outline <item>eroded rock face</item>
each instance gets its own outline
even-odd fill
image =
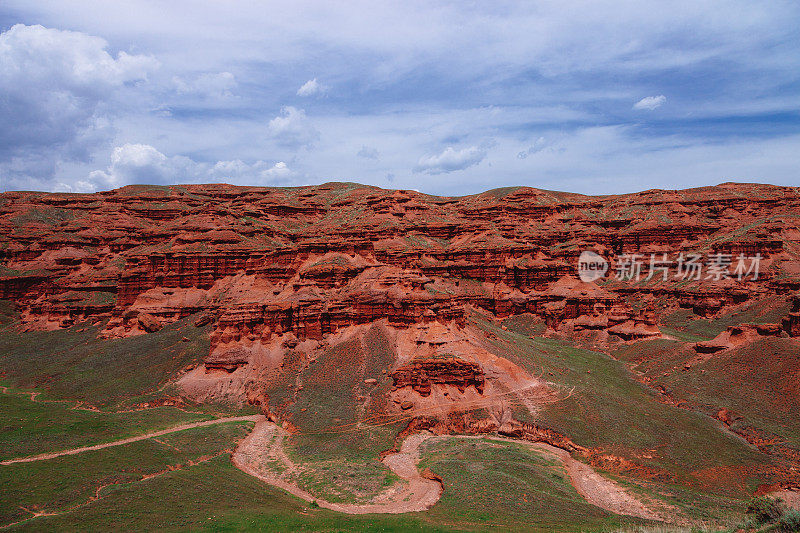
[[[222,370],[228,373],[231,373],[241,366],[248,364],[249,360],[249,355],[247,350],[240,346],[236,346],[225,351],[212,354],[205,359],[204,364],[207,373],[216,370]]]
[[[477,364],[464,361],[454,358],[445,358],[441,359],[426,359],[416,360],[409,364],[396,369],[391,374],[394,389],[410,387],[424,397],[430,396],[432,385],[453,385],[462,393],[470,386],[474,387],[479,393],[483,392],[485,378],[482,368]]]
[[[660,335],[659,316],[682,306],[701,316],[711,316],[749,300],[800,289],[800,265],[797,254],[800,232],[787,213],[800,213],[800,194],[796,188],[732,184],[681,191],[648,191],[629,195],[594,197],[519,187],[456,198],[434,197],[411,191],[392,191],[346,183],[288,189],[202,185],[162,187],[135,186],[94,194],[3,193],[0,199],[0,297],[16,302],[26,329],[58,329],[83,321],[104,321],[103,337],[147,334],[193,314],[197,325],[212,324],[208,368],[233,373],[261,358],[273,358],[273,339],[290,336],[298,342],[320,342],[342,330],[384,319],[389,327],[403,329],[435,322],[461,328],[471,308],[502,318],[521,313],[537,314],[548,326],[547,334],[626,342]],[[646,275],[648,254],[711,253],[762,255],[758,279],[685,280],[656,277],[641,282],[610,279],[585,284],[577,278],[577,259],[582,250],[592,250],[608,260],[612,277],[624,253],[640,253]],[[782,325],[792,336],[800,333],[800,303]]]

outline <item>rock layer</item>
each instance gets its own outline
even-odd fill
[[[320,341],[340,329],[384,319],[397,329],[435,321],[462,325],[467,308],[479,308],[500,318],[524,312],[540,316],[553,334],[581,335],[621,342],[660,335],[659,316],[667,309],[685,307],[706,318],[752,298],[800,290],[799,232],[800,194],[797,188],[735,183],[681,191],[656,190],[621,196],[587,196],[519,187],[454,198],[339,183],[297,188],[234,187],[225,185],[135,186],[94,194],[3,193],[0,198],[0,297],[16,302],[26,329],[60,329],[84,320],[104,321],[103,337],[149,334],[169,323],[198,313],[213,324],[207,369],[231,372],[267,351],[273,337]],[[679,254],[717,254],[761,254],[759,277],[682,279],[650,274],[650,259],[667,255],[669,267],[676,268]],[[594,251],[610,261],[609,277],[589,284],[577,280],[577,258],[583,249]],[[641,257],[641,280],[618,280],[612,276],[631,252]],[[783,323],[785,331],[797,336],[800,312],[796,308]]]

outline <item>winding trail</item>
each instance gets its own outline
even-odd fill
[[[466,439],[485,439],[522,444],[542,451],[556,458],[564,465],[571,483],[582,497],[589,503],[616,514],[663,521],[663,517],[649,508],[614,481],[604,478],[591,467],[573,458],[567,451],[542,443],[535,443],[500,437],[463,435],[434,436],[428,433],[419,433],[411,435],[404,440],[399,452],[387,455],[383,460],[384,464],[407,483],[397,484],[374,497],[371,502],[363,504],[339,504],[317,498],[290,480],[298,470],[283,449],[283,442],[288,433],[272,422],[264,420],[258,422],[249,436],[242,441],[232,456],[233,464],[246,473],[309,502],[315,501],[320,507],[349,514],[388,513],[402,513],[428,510],[439,500],[443,491],[443,486],[439,481],[422,477],[417,467],[420,460],[420,447],[425,441],[451,438]],[[276,474],[270,464],[276,464],[282,473]]]
[[[284,490],[308,502],[314,501],[321,507],[348,514],[388,513],[392,514],[423,511],[434,505],[440,498],[443,488],[440,482],[422,477],[416,466],[420,459],[419,454],[419,446],[430,435],[416,434],[408,437],[403,443],[399,452],[386,456],[382,462],[407,483],[400,486],[396,485],[377,495],[371,502],[363,504],[347,504],[333,503],[317,498],[286,478],[298,470],[283,450],[283,441],[288,433],[277,425],[266,420],[258,421],[249,436],[242,441],[232,456],[233,464],[246,473],[276,487]],[[269,462],[277,462],[284,472],[277,476],[264,467]]]
[[[264,415],[251,415],[249,416],[229,417],[191,423],[181,425],[137,436],[101,444],[42,454],[27,457],[17,458],[0,461],[0,465],[6,466],[11,464],[31,462],[51,459],[68,455],[73,455],[106,448],[123,445],[193,428],[209,426],[223,423],[232,422],[250,421],[258,423],[264,419]]]

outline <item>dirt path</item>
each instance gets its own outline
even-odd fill
[[[65,400],[51,399],[43,400],[39,399],[42,391],[32,391],[22,390],[10,391],[7,386],[0,386],[0,392],[10,396],[14,395],[29,396],[30,401],[37,403],[52,403],[75,404],[69,410],[76,410],[87,411],[97,413],[104,413],[101,409],[93,405],[87,404],[80,400]],[[197,414],[199,415],[206,414],[202,411],[193,411],[177,405],[165,405],[160,406],[136,407],[130,409],[116,410],[106,412],[116,414],[137,412],[166,407],[184,412],[190,414]]]
[[[567,451],[542,443],[531,443],[531,446],[535,446],[559,457],[565,465],[571,481],[576,490],[590,503],[605,510],[621,515],[633,516],[645,519],[663,521],[665,520],[660,514],[647,507],[639,500],[615,482],[601,476],[590,466],[575,459]]]
[[[246,416],[222,418],[186,424],[137,436],[106,443],[77,448],[63,451],[47,453],[33,456],[11,459],[0,461],[0,465],[7,465],[51,459],[68,455],[73,455],[89,451],[99,450],[105,448],[123,445],[164,435],[189,429],[214,425],[229,422],[251,421],[257,423],[264,419],[263,415],[252,415]]]
[[[30,401],[37,402],[36,397],[41,393],[36,391],[21,391],[23,390],[18,391],[10,392],[8,386],[0,386],[3,394],[10,395],[14,395],[29,396]],[[64,401],[64,403],[72,403],[70,400],[70,402]]]
[[[95,412],[101,412],[98,408],[91,406],[84,406],[83,402],[76,400],[41,400],[37,398],[41,395],[41,391],[31,391],[23,390],[9,391],[8,386],[0,386],[0,390],[3,394],[11,396],[15,395],[20,396],[28,396],[31,402],[40,403],[52,403],[75,404],[68,408],[71,410],[81,410]]]
[[[393,514],[427,510],[438,501],[442,492],[442,486],[438,481],[422,478],[416,466],[419,461],[419,447],[430,435],[416,434],[409,437],[404,441],[399,452],[387,456],[382,462],[407,483],[402,486],[391,487],[378,495],[368,504],[342,504],[329,502],[315,497],[289,480],[297,468],[283,451],[283,441],[287,433],[272,422],[264,420],[257,423],[253,431],[239,446],[232,457],[234,465],[249,474],[269,484],[282,489],[306,501],[314,501],[321,507],[349,514],[389,513]],[[283,471],[279,476],[264,468],[269,462],[278,462]]]
[[[403,442],[399,452],[386,456],[382,462],[406,482],[406,486],[390,488],[376,496],[369,504],[336,504],[317,498],[291,481],[292,474],[298,470],[283,450],[283,440],[288,433],[266,420],[257,423],[252,433],[239,445],[232,458],[234,465],[253,476],[309,502],[314,501],[321,507],[350,514],[383,513],[400,513],[426,510],[434,505],[440,498],[443,488],[439,482],[421,477],[417,467],[420,460],[420,446],[428,439],[462,438],[475,439],[487,438],[493,440],[522,444],[539,449],[561,461],[566,469],[572,484],[586,501],[603,509],[618,514],[663,521],[662,517],[616,483],[601,476],[590,466],[575,460],[567,451],[541,443],[534,443],[499,437],[449,435],[438,437],[428,434],[420,433],[409,436]],[[283,472],[278,475],[265,468],[270,462]]]

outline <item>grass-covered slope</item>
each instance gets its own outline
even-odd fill
[[[229,454],[237,440],[246,434],[247,429],[242,422],[223,425],[198,428],[120,446],[47,460],[3,466],[0,470],[0,484],[4,487],[0,497],[0,522],[4,525],[31,517],[33,513],[50,513],[58,515],[79,512],[86,506],[132,484],[147,484],[149,478],[176,469],[187,468],[216,456]],[[137,525],[132,529],[142,530]]]
[[[100,407],[112,407],[131,403],[159,389],[172,377],[189,364],[202,359],[209,351],[208,326],[198,328],[192,325],[192,316],[176,322],[154,333],[126,338],[105,340],[97,338],[100,327],[82,323],[63,330],[20,333],[10,318],[6,307],[5,324],[0,321],[0,369],[5,375],[5,380],[16,387],[36,387],[46,398],[75,399]]]
[[[429,468],[444,480],[444,492],[441,500],[428,514],[434,521],[452,524],[458,527],[480,529],[487,526],[540,531],[570,531],[609,530],[622,524],[641,523],[638,519],[614,515],[588,503],[573,487],[562,464],[555,458],[525,445],[481,439],[448,438],[424,446],[424,459],[420,467]]]
[[[22,394],[10,390],[5,394],[0,394],[0,460],[35,455],[108,442],[210,418],[206,415],[191,413],[168,407],[118,413],[114,412],[98,412],[73,408],[71,403],[48,401],[31,401],[29,392]]]
[[[721,423],[705,415],[671,406],[660,400],[655,392],[636,381],[624,363],[602,353],[574,347],[563,341],[538,337],[530,338],[526,330],[519,334],[515,329],[520,320],[506,321],[506,331],[494,323],[476,316],[473,322],[490,334],[486,340],[486,346],[551,381],[574,393],[565,400],[546,406],[535,421],[568,436],[578,444],[599,450],[596,458],[599,466],[669,483],[677,483],[714,493],[746,498],[761,484],[772,481],[770,469],[774,459],[755,449],[722,427]]]
[[[685,401],[687,406],[712,416],[725,409],[733,430],[751,427],[764,434],[767,439],[778,437],[775,443],[788,444],[800,450],[800,360],[800,342],[792,338],[765,337],[748,344],[700,357],[690,344],[666,340],[640,342],[615,351],[615,356],[629,364],[633,370],[642,374],[653,385],[663,390],[675,401]]]
[[[723,331],[728,327],[744,323],[780,323],[782,318],[790,311],[791,305],[786,297],[771,295],[765,298],[753,300],[729,310],[724,311],[714,318],[702,318],[694,315],[690,309],[678,309],[666,314],[662,319],[659,327],[662,332],[684,342],[693,342],[711,339]]]
[[[422,517],[409,515],[351,516],[320,509],[314,509],[297,499],[269,486],[235,468],[228,457],[220,456],[197,465],[169,472],[153,478],[120,486],[101,499],[62,515],[37,518],[10,530],[15,531],[132,531],[332,531],[441,531],[450,530],[426,522]]]

